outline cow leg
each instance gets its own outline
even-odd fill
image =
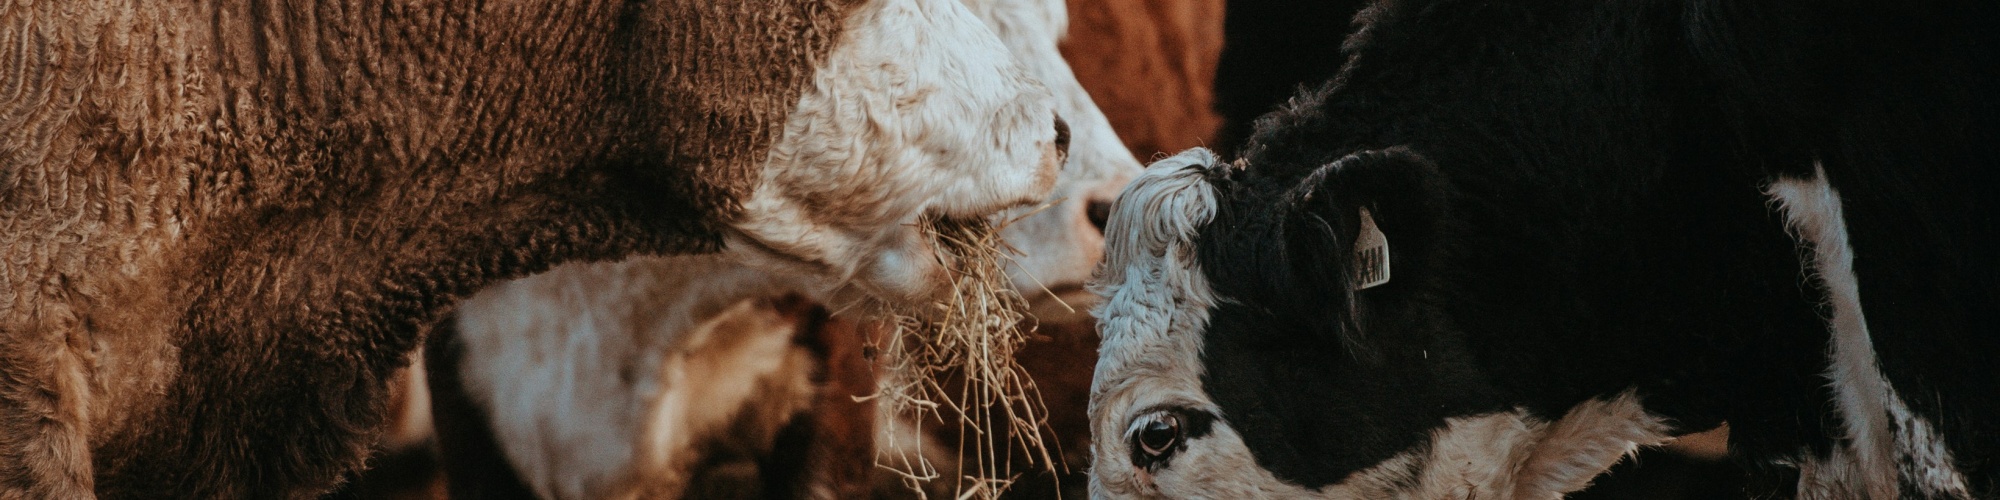
[[[464,347],[456,339],[456,316],[441,320],[430,336],[425,355],[440,464],[451,498],[508,499],[535,499],[536,495],[518,476],[500,448],[485,411],[470,399],[459,377]]]

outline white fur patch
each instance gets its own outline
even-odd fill
[[[1213,298],[1205,277],[1195,265],[1193,237],[1216,214],[1217,194],[1205,178],[1218,162],[1213,153],[1199,147],[1153,163],[1128,186],[1115,203],[1106,229],[1107,253],[1093,288],[1103,299],[1095,311],[1102,343],[1090,394],[1094,462],[1090,484],[1094,497],[1155,491],[1152,481],[1132,466],[1122,436],[1130,421],[1148,408],[1165,403],[1212,412],[1217,410],[1201,389],[1200,332],[1205,328]],[[1200,449],[1192,448],[1179,461],[1190,470],[1216,470]],[[1234,431],[1219,423],[1214,436],[1227,436]],[[1215,457],[1220,460],[1248,460],[1244,457]]]
[[[1826,182],[1824,170],[1816,163],[1812,179],[1780,178],[1765,190],[1811,257],[1804,272],[1825,290],[1832,314],[1828,319],[1833,341],[1827,375],[1842,419],[1845,440],[1827,457],[1807,457],[1801,461],[1800,498],[1894,498],[1898,492],[1899,471],[1928,495],[1970,498],[1962,475],[1953,467],[1948,453],[1925,420],[1910,412],[1881,374],[1860,301],[1858,281],[1852,267],[1853,259],[1838,193]],[[1899,458],[1913,465],[1913,470],[1898,470]]]
[[[922,213],[982,217],[1007,208],[1040,202],[1054,186],[1062,158],[1055,147],[1055,102],[1044,86],[1025,72],[990,30],[953,0],[870,0],[848,13],[847,27],[772,146],[763,173],[728,244],[731,251],[768,266],[782,266],[855,282],[873,295],[889,300],[925,302],[945,292],[947,280],[926,238],[919,237],[913,224]]]

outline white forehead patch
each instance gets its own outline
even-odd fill
[[[1204,329],[1213,300],[1206,280],[1195,262],[1194,237],[1216,214],[1217,194],[1206,178],[1219,162],[1213,153],[1197,147],[1153,163],[1128,186],[1114,203],[1105,231],[1107,251],[1092,289],[1103,299],[1092,314],[1097,317],[1101,344],[1091,392],[1094,466],[1091,482],[1093,491],[1146,491],[1152,486],[1133,470],[1121,436],[1137,413],[1162,405],[1218,411],[1201,389],[1200,332]]]
[[[1205,179],[1218,162],[1213,153],[1197,147],[1152,164],[1125,189],[1114,204],[1106,228],[1106,254],[1093,290],[1106,301],[1095,313],[1103,339],[1098,374],[1125,370],[1129,362],[1169,362],[1183,367],[1198,366],[1199,337],[1183,335],[1174,337],[1169,330],[1197,331],[1205,325],[1207,309],[1213,303],[1206,280],[1195,262],[1194,238],[1197,231],[1214,217],[1217,203],[1215,190]],[[1125,359],[1149,351],[1159,351],[1174,359]]]

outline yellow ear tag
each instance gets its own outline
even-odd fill
[[[1390,255],[1386,237],[1378,228],[1369,211],[1365,207],[1359,210],[1360,226],[1353,248],[1354,261],[1353,266],[1356,290],[1371,288],[1387,283],[1391,278]]]

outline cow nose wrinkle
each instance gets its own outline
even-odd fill
[[[1060,157],[1066,160],[1069,154],[1069,149],[1071,141],[1071,133],[1068,124],[1058,114],[1054,118],[1054,129],[1056,133],[1054,144]]]
[[[1111,200],[1090,200],[1086,206],[1086,214],[1091,224],[1101,233],[1106,229],[1111,212],[1113,203]]]

